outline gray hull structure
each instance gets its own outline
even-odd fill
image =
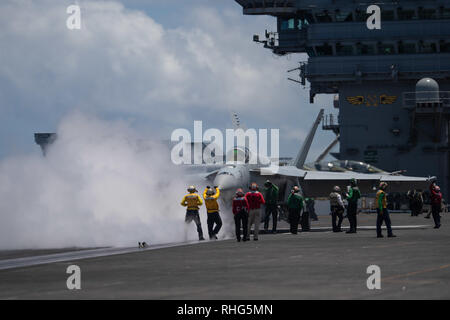
[[[243,7],[243,13],[247,15],[269,15],[277,18],[277,31],[266,33],[264,40],[255,35],[254,41],[262,43],[276,54],[307,53],[308,61],[300,63],[298,82],[304,85],[310,82],[310,103],[314,103],[315,94],[336,94],[335,106],[339,111],[338,118],[324,117],[323,128],[332,130],[340,136],[340,151],[334,155],[338,158],[364,161],[388,171],[407,170],[407,175],[422,176],[436,176],[446,199],[450,200],[450,127],[450,1],[387,1],[378,5],[381,9],[381,29],[369,30],[366,21],[371,14],[366,13],[369,3],[361,4],[357,1],[323,0],[234,0]],[[419,101],[415,93],[417,82],[423,78],[433,78],[439,85],[438,98],[432,101]]]

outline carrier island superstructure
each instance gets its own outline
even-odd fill
[[[308,61],[300,62],[298,83],[305,85],[309,83],[311,104],[317,94],[335,94],[334,105],[339,111],[338,117],[324,117],[323,128],[332,130],[339,135],[340,151],[333,154],[336,158],[363,161],[389,171],[406,170],[408,175],[437,177],[445,199],[450,200],[450,127],[450,1],[386,1],[371,2],[344,0],[234,0],[242,6],[244,15],[269,15],[277,18],[277,30],[266,31],[264,36],[255,35],[253,39],[279,55],[307,53]],[[381,29],[368,29],[367,21],[371,14],[366,9],[374,3],[381,9]]]

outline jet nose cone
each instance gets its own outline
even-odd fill
[[[233,190],[238,188],[237,184],[237,180],[231,175],[218,175],[214,180],[214,185],[219,187],[218,188],[222,191],[233,191]]]

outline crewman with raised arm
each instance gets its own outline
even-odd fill
[[[220,195],[220,191],[218,187],[214,185],[214,189],[207,185],[203,193],[203,197],[205,201],[205,205],[207,210],[207,221],[209,237],[211,239],[217,239],[217,235],[220,230],[222,226],[222,222],[221,218],[219,214],[219,208],[218,199]]]
[[[430,185],[431,205],[431,210],[432,214],[435,224],[435,229],[439,229],[441,225],[440,217],[441,219],[440,213],[442,210],[442,194],[440,190],[440,187],[434,182]]]

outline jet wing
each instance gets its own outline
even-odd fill
[[[381,181],[388,182],[388,192],[406,192],[412,189],[427,189],[433,178],[405,176],[394,176],[386,174],[365,174],[353,172],[340,172],[308,171],[300,169],[293,166],[284,166],[278,167],[273,166],[255,169],[251,171],[257,172],[262,176],[268,176],[272,175],[298,178],[305,195],[312,197],[328,197],[334,186],[337,185],[344,191],[351,178],[357,179],[359,188],[363,194],[371,194],[375,193]]]
[[[282,166],[278,167],[274,166],[264,167],[252,170],[250,171],[259,173],[262,175],[275,175],[302,178],[305,180],[350,180],[351,178],[372,180],[379,181],[379,177],[372,174],[363,174],[352,172],[336,172],[314,171],[309,171],[305,170],[292,166]]]
[[[293,166],[271,166],[267,167],[263,167],[255,169],[249,171],[258,173],[263,176],[271,176],[275,175],[284,176],[304,178],[307,172],[307,171],[300,169],[297,168]]]

